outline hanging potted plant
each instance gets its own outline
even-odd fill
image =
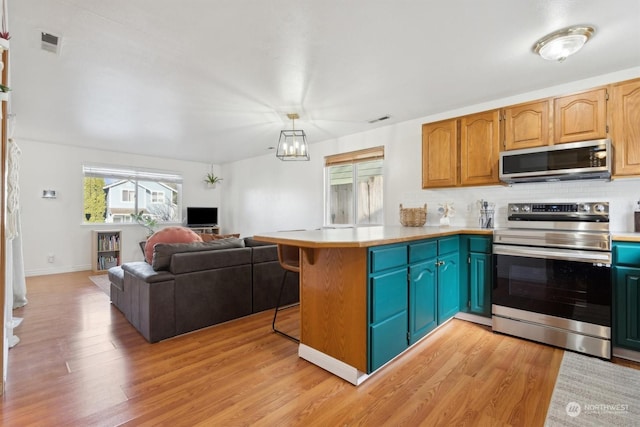
[[[206,177],[204,181],[206,184],[208,188],[215,188],[217,183],[221,182],[223,179],[217,176],[213,173],[213,167],[210,172],[206,175]]]
[[[6,21],[5,14],[6,9],[5,0],[3,0],[2,3],[2,18],[0,35],[0,39],[4,40],[9,41],[11,37],[10,33],[7,30],[7,25]],[[4,43],[3,43],[3,45],[9,45]]]

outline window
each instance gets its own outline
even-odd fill
[[[160,191],[152,191],[151,194],[151,203],[163,203],[165,199],[164,198],[164,192]]]
[[[122,196],[121,201],[124,202],[134,202],[135,200],[135,191],[133,190],[122,189]]]
[[[84,188],[83,221],[97,223],[127,223],[134,222],[130,214],[141,213],[149,216],[159,222],[181,222],[181,198],[182,176],[174,173],[141,169],[122,168],[112,166],[96,165],[83,165]]]
[[[326,212],[325,225],[383,225],[383,174],[384,146],[325,157],[325,189],[326,195],[325,200]]]

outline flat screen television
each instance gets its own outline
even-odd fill
[[[218,207],[187,207],[187,227],[201,227],[216,226],[218,223]]]

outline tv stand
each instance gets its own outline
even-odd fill
[[[199,227],[192,226],[188,226],[190,229],[198,233],[205,234],[218,234],[220,233],[220,229],[218,225],[214,225],[216,226],[197,226]]]

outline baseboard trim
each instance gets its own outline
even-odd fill
[[[71,267],[47,268],[35,269],[25,270],[25,277],[58,274],[75,272],[86,271],[90,271],[92,267],[89,265],[83,265],[79,266]]]
[[[613,347],[612,352],[613,356],[629,360],[640,363],[640,352],[626,349],[617,347]]]
[[[361,372],[356,368],[317,350],[303,344],[299,344],[298,356],[304,359],[357,386],[366,380],[369,376],[368,374]]]
[[[463,312],[458,312],[454,317],[461,320],[469,321],[475,323],[480,324],[491,327],[492,325],[492,319],[482,316],[474,314]]]

